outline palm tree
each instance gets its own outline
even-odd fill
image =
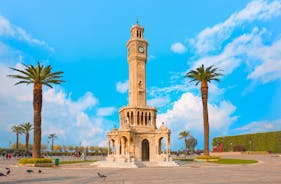
[[[204,65],[203,65],[193,70],[192,70],[185,75],[185,77],[192,79],[190,82],[191,82],[195,81],[197,86],[200,82],[201,84],[201,95],[203,107],[203,118],[204,124],[203,122],[204,128],[204,155],[209,155],[209,129],[208,110],[208,83],[212,81],[212,80],[217,81],[219,81],[218,77],[224,75],[220,73],[218,73],[219,69],[214,67],[215,66],[210,66],[206,68],[204,68]]]
[[[14,68],[10,68],[13,70],[19,73],[18,75],[8,75],[8,77],[19,79],[21,80],[14,85],[23,84],[32,84],[34,85],[33,90],[33,99],[34,119],[34,139],[33,154],[33,158],[40,158],[41,156],[41,121],[42,99],[42,85],[45,85],[51,88],[52,88],[51,84],[59,84],[64,81],[59,79],[62,77],[63,72],[52,72],[52,67],[49,65],[45,67],[45,66],[38,61],[37,66],[22,64],[24,65],[24,69],[22,70]]]
[[[56,134],[52,133],[53,134],[49,134],[48,138],[51,139],[51,149],[53,153],[54,150],[54,139],[57,138]]]
[[[25,150],[27,154],[29,150],[28,151],[29,141],[29,133],[33,128],[31,123],[30,122],[26,122],[26,123],[20,125],[20,126],[23,130],[26,137],[26,141]]]
[[[23,133],[23,130],[21,126],[19,126],[15,125],[11,127],[13,133],[14,132],[16,135],[16,148],[18,151],[19,145],[19,135]]]
[[[183,131],[179,133],[179,137],[180,139],[184,138],[185,144],[185,153],[186,155],[187,147],[187,137],[189,136],[190,132],[185,130],[186,131]]]

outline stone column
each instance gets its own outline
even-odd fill
[[[115,141],[112,141],[112,146],[113,152],[112,150],[114,156],[116,154]]]
[[[166,142],[165,140],[166,144],[165,147],[166,145],[166,153],[168,156],[169,152],[169,140],[167,136],[166,138]]]
[[[124,151],[125,147],[123,138],[121,138],[121,155],[124,155]]]
[[[116,154],[119,155],[120,155],[120,138],[117,139],[116,148]]]

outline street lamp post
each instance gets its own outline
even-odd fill
[[[47,146],[46,151],[48,151],[49,145],[49,138],[47,141]]]

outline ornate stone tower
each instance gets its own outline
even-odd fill
[[[143,27],[137,24],[135,24],[131,29],[131,37],[127,43],[128,52],[129,74],[129,106],[146,106],[146,69],[147,51],[148,42],[144,39],[143,35],[144,31]]]
[[[157,130],[156,124],[157,108],[146,106],[146,63],[147,59],[148,43],[144,38],[144,28],[137,23],[131,27],[131,35],[129,41],[127,42],[129,71],[129,106],[121,107],[119,111],[120,121],[119,130],[115,129],[108,133],[108,160],[113,162],[118,161],[118,162],[123,161],[127,163],[134,163],[138,161],[169,161],[170,149],[170,130],[163,125]]]

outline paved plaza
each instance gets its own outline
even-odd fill
[[[191,162],[179,167],[159,167],[131,169],[121,169],[99,168],[90,165],[90,163],[77,164],[61,165],[57,168],[45,168],[19,167],[15,166],[15,161],[0,161],[0,172],[5,172],[5,167],[10,167],[12,172],[9,176],[4,176],[0,177],[0,183],[5,183],[9,184],[16,183],[24,184],[33,183],[61,183],[68,184],[89,183],[128,184],[161,183],[210,183],[214,184],[233,183],[245,184],[250,183],[258,183],[277,184],[281,183],[281,156],[272,154],[270,155],[224,155],[221,157],[226,157],[246,159],[255,159],[260,162],[256,164],[238,165],[221,165],[210,163],[201,163]],[[99,178],[97,174],[99,172],[107,176],[105,180]],[[32,169],[35,173],[27,173],[26,169]],[[40,175],[38,172],[39,169],[43,171]]]

